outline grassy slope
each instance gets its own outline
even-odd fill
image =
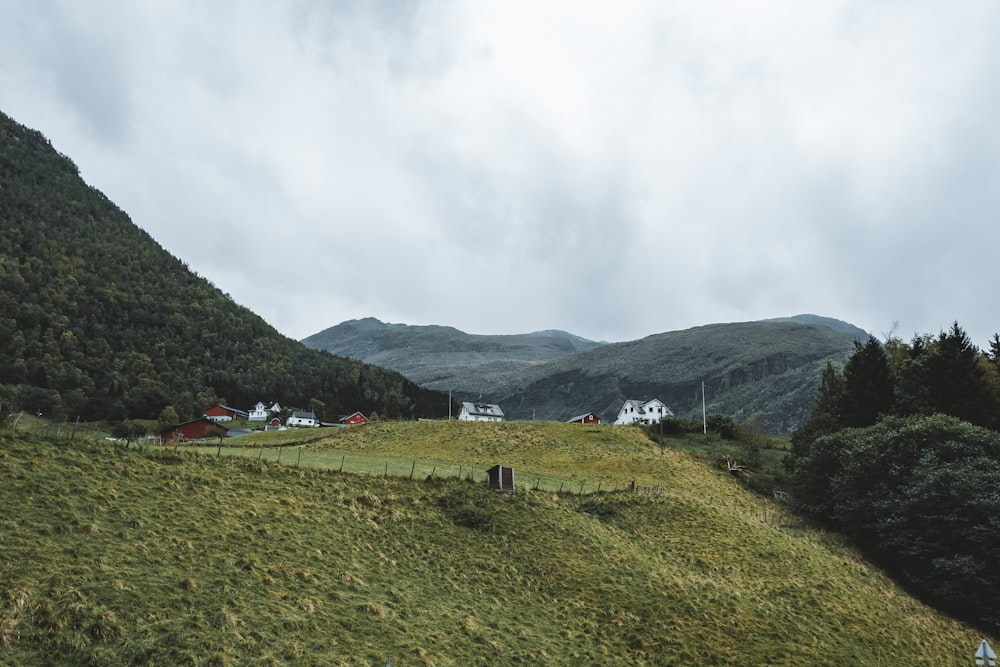
[[[55,443],[9,434],[0,434],[0,501],[6,509],[0,527],[0,664],[296,664],[393,665],[546,664],[934,665],[967,663],[982,637],[914,601],[834,538],[818,531],[778,529],[755,518],[756,509],[777,509],[680,452],[653,449],[632,429],[591,429],[558,424],[399,424],[339,430],[306,446],[313,452],[338,452],[506,464],[543,473],[605,477],[665,485],[662,496],[621,493],[574,495],[526,490],[509,497],[457,479],[428,482],[292,468],[250,459],[113,450],[107,443]]]

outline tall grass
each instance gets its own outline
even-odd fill
[[[664,484],[661,496],[623,492],[580,495],[522,488],[511,496],[464,479],[350,474],[254,458],[250,440],[244,457],[215,456],[170,449],[125,450],[103,442],[50,440],[23,434],[0,433],[0,501],[6,509],[0,520],[0,660],[4,664],[385,665],[547,664],[700,665],[935,665],[968,663],[982,636],[911,599],[834,536],[814,530],[779,528],[745,510],[769,505],[681,452],[656,449],[624,430],[565,430],[551,426],[472,429],[410,423],[341,431],[308,444],[304,452],[426,459],[509,464],[555,476],[586,475]]]

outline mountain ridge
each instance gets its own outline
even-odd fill
[[[483,399],[501,404],[509,419],[564,419],[591,411],[606,421],[612,419],[625,398],[659,398],[666,401],[680,418],[700,419],[702,382],[707,393],[707,408],[742,420],[755,419],[766,432],[789,434],[807,418],[825,362],[846,363],[856,340],[865,340],[870,334],[848,322],[816,315],[800,315],[753,322],[709,324],[617,343],[600,343],[558,330],[549,330],[557,346],[538,345],[547,337],[534,334],[496,335],[467,334],[451,326],[387,324],[373,318],[350,320],[303,339],[303,344],[399,371],[419,385],[453,393],[461,400]]]

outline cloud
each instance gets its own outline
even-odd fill
[[[1000,235],[989,216],[996,208],[998,143],[990,115],[998,100],[997,8],[979,2],[954,4],[737,2],[546,2],[283,3],[54,2],[0,1],[5,21],[0,33],[0,109],[42,132],[80,165],[82,173],[170,251],[290,336],[300,338],[349,318],[371,316],[416,324],[445,324],[482,334],[558,328],[596,339],[623,340],[701,324],[813,312],[838,317],[878,333],[899,320],[901,334],[935,332],[957,319],[981,346],[998,327],[991,313],[992,254]]]

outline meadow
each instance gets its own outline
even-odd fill
[[[970,664],[983,635],[915,601],[836,536],[801,524],[792,528],[761,517],[789,514],[786,508],[749,492],[734,478],[690,453],[652,444],[638,429],[539,423],[384,422],[359,428],[262,434],[227,441],[225,446],[128,448],[103,440],[0,430],[0,499],[6,509],[0,522],[0,665],[157,665],[415,665],[917,665]],[[479,473],[495,463],[514,466],[523,482],[512,496],[488,490]],[[537,485],[531,476],[595,490],[555,490]],[[660,489],[659,494],[629,492],[631,481]],[[349,455],[368,471],[340,472]],[[398,474],[385,474],[387,461],[398,461]],[[425,473],[452,465],[456,474]],[[282,462],[267,459],[281,449]]]

